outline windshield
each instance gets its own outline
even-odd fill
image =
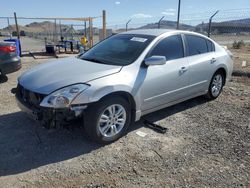
[[[111,37],[101,42],[83,54],[78,57],[81,59],[90,61],[98,63],[114,65],[122,66],[130,64],[134,62],[148,45],[155,37],[153,36],[148,35],[128,34],[119,34]]]

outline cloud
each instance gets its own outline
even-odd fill
[[[115,3],[116,5],[120,5],[122,3],[120,1],[116,1]]]
[[[165,12],[161,12],[161,14],[168,16],[174,16],[176,14],[173,12],[167,12],[163,11]]]
[[[161,12],[161,14],[168,16],[174,16],[176,11],[176,9],[172,8],[168,9],[164,10],[166,11]]]
[[[152,18],[152,15],[145,14],[141,13],[137,13],[137,14],[132,15],[131,18]]]
[[[171,9],[168,9],[165,11],[170,12],[175,12],[177,10],[173,8],[169,8]]]

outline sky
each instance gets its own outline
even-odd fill
[[[36,0],[14,0],[8,1],[4,0],[0,0],[0,16],[13,16],[13,12],[17,12],[17,16],[30,17],[92,17],[101,16],[102,10],[106,10],[107,14],[107,25],[109,26],[123,24],[130,19],[132,19],[130,24],[142,22],[149,22],[152,20],[156,21],[163,16],[169,20],[176,20],[178,3],[178,0],[70,0]],[[236,8],[239,13],[241,8],[250,12],[250,0],[182,0],[181,7],[181,19],[201,19],[205,14],[210,15],[217,10],[230,10],[234,11]],[[0,18],[0,27],[7,26],[7,21]],[[101,19],[97,19],[93,24],[101,24]],[[21,25],[32,21],[21,21]],[[15,23],[12,19],[11,24]]]

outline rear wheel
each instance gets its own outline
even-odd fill
[[[85,118],[84,124],[85,130],[88,136],[93,140],[102,143],[108,143],[112,142],[116,140],[125,134],[128,127],[131,121],[131,109],[129,103],[125,99],[118,97],[109,98],[101,101],[89,107],[86,113]]]
[[[211,80],[210,85],[208,91],[206,95],[207,98],[212,99],[216,99],[220,94],[223,88],[225,81],[225,77],[222,71],[217,71],[213,76]]]

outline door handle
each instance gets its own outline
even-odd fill
[[[180,73],[182,74],[188,70],[186,67],[181,67]]]
[[[216,62],[216,58],[212,58],[211,61],[212,64]]]

